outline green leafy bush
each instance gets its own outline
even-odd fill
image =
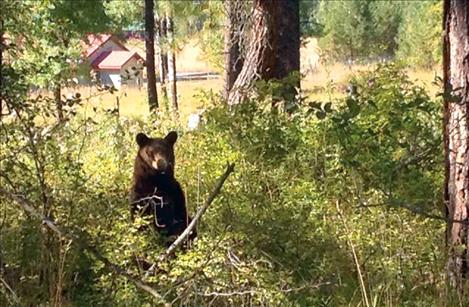
[[[133,160],[136,153],[135,135],[141,131],[158,137],[175,128],[180,134],[176,149],[176,176],[181,182],[186,193],[189,211],[193,213],[203,202],[228,161],[236,163],[236,171],[228,179],[221,193],[203,217],[198,227],[199,238],[195,246],[158,265],[158,274],[149,280],[166,301],[178,305],[267,305],[332,306],[364,304],[359,291],[365,292],[372,305],[438,305],[450,299],[445,287],[443,273],[444,243],[444,223],[421,214],[439,214],[442,165],[440,151],[439,107],[421,88],[411,83],[400,69],[394,66],[383,66],[350,81],[357,89],[348,98],[327,102],[309,102],[301,98],[297,107],[286,112],[283,103],[271,95],[279,84],[263,84],[249,102],[229,108],[220,104],[217,96],[205,95],[207,105],[218,102],[204,113],[204,126],[191,132],[163,112],[140,120],[120,117],[118,112],[98,110],[89,117],[80,113],[51,131],[50,119],[41,121],[35,116],[26,122],[12,116],[2,121],[0,186],[32,199],[38,211],[47,203],[50,216],[58,223],[68,227],[85,240],[92,242],[109,259],[139,276],[145,275],[138,261],[153,261],[163,250],[157,234],[150,231],[140,232],[130,223],[127,193],[131,183]],[[0,241],[3,278],[16,292],[21,304],[49,304],[133,306],[159,305],[124,279],[105,270],[102,264],[72,242],[57,239],[34,220],[12,205],[10,200],[1,197],[2,224]],[[34,165],[39,161],[45,166],[38,174]],[[363,277],[364,286],[359,285],[359,273]],[[0,304],[7,305],[7,298],[0,298]],[[32,145],[28,130],[33,132]],[[352,247],[358,262],[352,255]]]

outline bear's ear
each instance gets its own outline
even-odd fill
[[[170,145],[174,145],[178,137],[177,132],[173,131],[172,131],[167,134],[167,136],[163,139]]]
[[[136,141],[139,146],[142,147],[148,144],[150,140],[149,136],[148,138],[144,133],[138,133],[136,137]]]

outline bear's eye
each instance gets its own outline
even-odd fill
[[[145,152],[148,157],[152,157],[156,154],[155,153],[153,150],[147,149]]]

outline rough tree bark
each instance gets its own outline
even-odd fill
[[[299,54],[300,44],[299,21],[299,0],[281,1],[283,0],[254,0],[253,24],[249,47],[246,53],[244,64],[234,84],[228,100],[229,104],[236,104],[242,102],[254,81],[260,80],[283,79],[293,72],[299,72],[300,66],[300,59]],[[296,92],[295,87],[300,87],[299,78],[296,82],[286,85],[282,95],[284,99],[291,99],[293,94]]]
[[[4,23],[3,19],[1,20],[0,21],[0,118],[3,114],[3,66],[3,51],[5,47],[4,46]]]
[[[447,244],[449,251],[449,256],[447,264],[447,270],[450,283],[461,292],[468,277],[469,253],[468,249],[469,239],[469,2],[457,0],[444,0],[444,28],[445,32],[444,39],[443,61],[444,75],[444,133],[445,155],[445,199],[447,210],[447,216],[449,220],[447,227]]]
[[[147,81],[148,100],[150,109],[151,110],[158,108],[158,102],[156,86],[155,65],[155,55],[154,44],[155,30],[154,7],[154,0],[145,0],[145,39],[146,59]]]
[[[176,69],[176,58],[174,40],[174,25],[172,17],[168,13],[166,16],[167,38],[168,40],[169,50],[167,55],[168,71],[169,95],[171,102],[173,110],[176,111],[178,110],[177,92]]]
[[[233,85],[241,70],[243,65],[243,59],[241,55],[240,45],[241,41],[240,37],[241,35],[238,28],[239,18],[237,18],[240,8],[241,0],[226,0],[225,3],[226,19],[224,39],[224,68],[225,66],[224,75],[224,97],[228,100],[230,90],[232,89]]]

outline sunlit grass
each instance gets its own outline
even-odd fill
[[[303,76],[301,86],[304,94],[311,100],[326,101],[346,95],[347,80],[352,76],[363,71],[374,69],[376,64],[350,66],[339,63],[325,65],[320,63],[319,50],[316,39],[309,39],[301,46],[301,68]],[[98,109],[112,109],[116,107],[119,99],[119,111],[122,116],[143,118],[149,111],[146,93],[146,87],[138,88],[123,88],[114,94],[104,93],[97,94],[95,89],[91,87],[80,87],[63,90],[65,94],[78,92],[86,99],[83,107],[80,112],[90,112],[94,107]],[[179,81],[177,85],[180,118],[185,121],[187,116],[203,106],[201,101],[196,95],[202,90],[211,90],[216,93],[222,91],[223,81],[221,77],[217,79],[190,81]],[[200,47],[196,41],[191,41],[177,52],[177,72],[201,72],[214,71],[203,59]],[[431,95],[435,95],[440,89],[431,82],[435,79],[435,74],[441,75],[439,68],[431,71],[423,69],[408,69],[409,79],[426,88]],[[130,40],[125,43],[129,48],[137,51],[144,57],[144,42],[140,40]],[[166,104],[162,101],[162,93],[158,84],[158,93],[160,105]]]
[[[325,66],[321,66],[305,75],[301,83],[302,89],[308,98],[312,100],[325,101],[340,97],[346,94],[346,88],[347,80],[352,76],[362,71],[373,69],[374,65],[357,65],[350,67],[340,64]],[[79,112],[90,112],[93,107],[100,109],[111,109],[117,107],[117,100],[119,100],[119,111],[122,116],[141,118],[147,114],[149,110],[145,86],[140,89],[132,87],[126,88],[124,87],[116,93],[112,94],[108,93],[97,95],[97,91],[90,87],[78,87],[64,90],[64,94],[79,92],[85,100],[84,106]],[[221,91],[223,84],[223,80],[219,78],[217,79],[191,81],[180,81],[177,85],[180,118],[185,121],[188,115],[203,107],[202,102],[197,96],[201,90],[211,90],[216,93]],[[439,87],[431,83],[435,78],[436,71],[432,71],[420,69],[408,70],[410,80],[426,88],[432,96],[440,90]],[[160,104],[163,105],[161,90],[158,84],[158,92]]]
[[[131,117],[142,117],[149,112],[149,106],[147,100],[147,94],[145,86],[140,89],[133,87],[124,87],[116,93],[97,93],[97,90],[89,87],[80,87],[66,90],[71,93],[79,92],[85,100],[83,107],[79,112],[88,113],[94,108],[106,110],[116,108],[119,103],[119,111],[122,116]],[[177,85],[179,110],[181,119],[185,120],[189,114],[197,111],[202,105],[200,100],[195,97],[201,90],[219,92],[222,87],[222,79],[212,79],[210,80],[186,81],[180,81]],[[159,103],[163,109],[168,103],[164,103],[162,93],[159,87],[158,91]]]

